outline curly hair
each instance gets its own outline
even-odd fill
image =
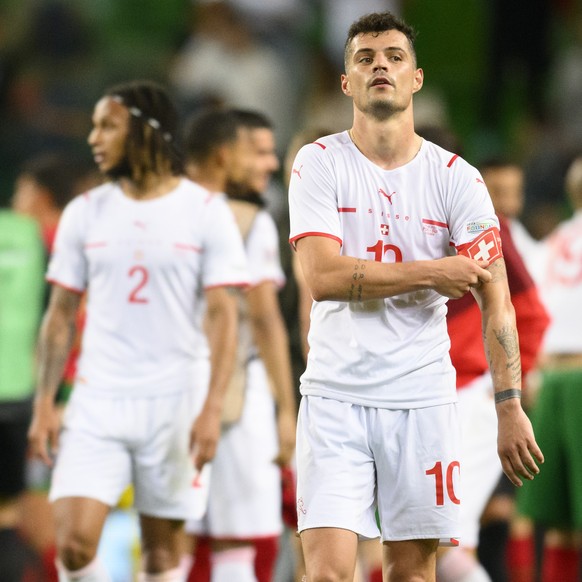
[[[183,172],[183,156],[178,143],[178,129],[179,115],[176,107],[164,87],[154,82],[136,80],[130,82],[113,86],[104,93],[104,97],[111,97],[126,107],[130,113],[130,125],[126,144],[128,161],[134,180],[140,181],[147,172],[159,172],[170,170],[175,175]]]
[[[344,48],[344,64],[347,71],[350,55],[351,57],[351,47],[353,39],[360,34],[371,34],[376,36],[383,32],[393,30],[397,30],[406,36],[408,40],[414,61],[416,62],[416,54],[414,44],[416,37],[416,31],[412,27],[390,12],[384,12],[380,13],[373,13],[367,14],[361,17],[350,26]]]

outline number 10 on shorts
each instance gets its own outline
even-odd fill
[[[460,472],[460,464],[457,460],[452,462],[446,467],[446,471],[444,471],[442,462],[438,460],[432,468],[425,471],[425,474],[429,476],[433,475],[435,480],[435,485],[436,505],[440,506],[444,505],[445,501],[444,491],[446,490],[449,499],[455,504],[460,504],[460,500],[456,495],[454,489],[454,471]]]

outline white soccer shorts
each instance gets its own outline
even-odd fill
[[[306,396],[301,401],[298,424],[297,453],[297,506],[299,531],[312,528],[331,527],[351,530],[363,538],[382,537],[383,541],[419,539],[440,539],[442,543],[448,543],[460,536],[459,513],[460,506],[459,491],[459,432],[456,403],[410,410],[376,409],[320,397]],[[381,529],[380,534],[375,517],[377,505]]]
[[[208,535],[220,539],[248,539],[277,536],[283,531],[280,468],[273,461],[278,452],[278,442],[274,399],[271,393],[263,363],[257,359],[250,362],[247,369],[247,384],[244,406],[241,419],[222,434],[213,464],[207,514],[202,521],[187,522],[186,530],[191,533]]]
[[[133,484],[135,509],[141,514],[168,519],[186,519],[193,516],[197,504],[192,500],[205,495],[200,487],[194,487],[196,477],[189,448],[189,436],[193,420],[203,404],[205,391],[191,389],[153,398],[104,396],[80,387],[74,389],[66,410],[50,492],[50,501],[65,497],[89,497],[114,507],[129,484]]]

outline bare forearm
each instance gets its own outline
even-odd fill
[[[37,399],[44,400],[53,400],[61,381],[65,365],[76,335],[76,315],[82,298],[79,294],[55,285],[52,289],[48,309],[43,319],[39,335],[38,362]]]
[[[237,340],[237,312],[233,297],[223,304],[220,309],[210,310],[207,316],[206,326],[211,355],[211,373],[206,406],[221,409],[226,389],[234,368]]]
[[[62,378],[65,365],[75,337],[75,323],[67,318],[54,314],[48,313],[43,320],[39,336],[38,355],[38,373],[37,394],[38,398],[54,398]]]
[[[288,337],[282,317],[279,311],[275,311],[268,317],[257,318],[253,320],[253,329],[255,342],[258,348],[260,356],[264,363],[273,388],[276,401],[279,412],[296,412],[296,406],[293,385]]]
[[[311,282],[311,292],[315,300],[320,301],[326,300],[339,301],[363,301],[388,297],[401,294],[430,288],[433,282],[431,261],[421,261],[406,263],[383,263],[350,257],[338,256],[321,268]]]
[[[491,279],[491,274],[482,268],[482,264],[463,256],[452,256],[439,259],[392,263],[375,261],[340,255],[340,248],[338,242],[322,237],[307,237],[297,242],[297,251],[307,285],[313,298],[318,301],[326,300],[356,302],[385,298],[410,292],[432,289],[447,297],[460,297],[471,288]]]
[[[496,317],[487,318],[484,329],[484,344],[494,387],[496,392],[510,388],[521,388],[521,362],[519,348],[519,341],[514,319],[511,312],[497,315]]]
[[[480,290],[475,291],[475,296],[481,308],[483,325],[483,338],[485,350],[494,387],[496,392],[508,389],[521,387],[521,361],[515,311],[512,304],[507,285],[507,275],[504,261],[500,259],[488,267],[492,275],[492,280]]]

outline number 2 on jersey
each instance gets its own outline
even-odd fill
[[[136,278],[137,283],[133,288],[129,295],[128,300],[131,303],[137,303],[144,304],[150,302],[147,298],[143,296],[143,291],[149,279],[149,272],[144,266],[134,266],[129,270],[128,274],[131,279]]]

